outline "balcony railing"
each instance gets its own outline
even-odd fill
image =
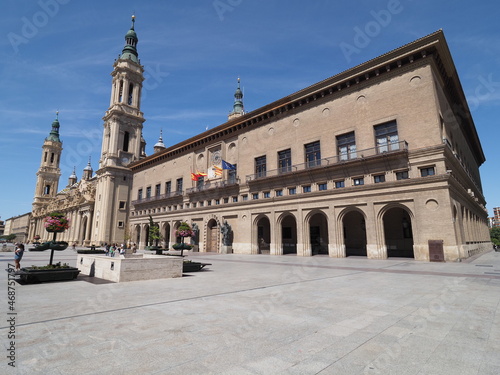
[[[147,197],[132,201],[132,204],[135,205],[150,202],[167,199],[170,198],[181,196],[183,195],[183,191],[174,191],[172,192],[171,192],[159,195]]]
[[[202,185],[187,189],[186,192],[188,194],[211,190],[211,189],[222,188],[233,186],[235,186],[239,184],[239,179],[235,179],[223,181],[213,182],[208,181]]]
[[[282,168],[266,171],[262,171],[258,173],[245,176],[247,182],[259,179],[280,176],[304,170],[310,170],[315,168],[331,166],[356,160],[364,159],[404,151],[408,149],[408,143],[405,141],[398,141],[400,142],[389,143],[372,148],[362,150],[352,151],[348,153],[326,158],[311,160],[305,163],[282,167]]]

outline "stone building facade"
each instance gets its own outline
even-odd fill
[[[183,220],[194,225],[198,233],[192,240],[198,251],[307,256],[323,254],[338,258],[353,255],[377,259],[392,257],[454,261],[491,248],[479,169],[485,158],[443,32],[436,32],[249,113],[243,111],[243,96],[238,83],[233,110],[227,122],[171,147],[164,147],[161,137],[152,155],[145,156],[142,129],[144,119],[140,106],[143,72],[136,49],[138,39],[133,26],[126,36],[126,46],[114,66],[110,107],[104,118],[103,146],[99,169],[87,184],[92,193],[73,198],[77,205],[67,207],[79,224],[73,235],[90,243],[133,241],[144,247],[148,242],[150,217],[160,228],[163,246],[169,247],[177,241],[174,232]],[[229,244],[222,244],[221,229],[226,222],[231,231]],[[82,220],[86,220],[87,230],[82,230]],[[41,202],[35,197],[34,209]],[[49,177],[57,177],[55,169]]]

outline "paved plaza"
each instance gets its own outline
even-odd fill
[[[359,257],[342,258],[253,255],[189,253],[187,258],[213,264],[208,269],[173,279],[112,283],[80,276],[74,281],[27,285],[15,284],[15,325],[10,327],[7,272],[0,272],[1,314],[0,332],[3,349],[0,374],[328,374],[454,374],[500,374],[500,253],[490,252],[461,263],[429,263],[400,258],[385,260],[370,260]],[[25,252],[22,266],[47,264],[50,252]],[[76,265],[76,252],[70,249],[55,253],[54,260]],[[12,253],[0,252],[0,260],[4,270],[12,260]],[[9,366],[8,355],[14,353],[15,368]],[[15,334],[15,340],[8,339],[9,334]]]

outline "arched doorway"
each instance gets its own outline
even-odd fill
[[[366,227],[364,215],[360,211],[354,210],[345,214],[345,215],[342,221],[345,247],[346,251],[346,256],[367,256],[367,248]]]
[[[140,243],[140,225],[136,225],[135,228],[135,242],[138,247]]]
[[[163,246],[168,249],[170,245],[170,224],[168,223],[167,222],[164,226],[164,231],[163,236],[165,245]]]
[[[215,219],[211,219],[207,224],[207,234],[206,251],[209,252],[218,252],[219,232],[219,227],[217,222]]]
[[[82,231],[80,232],[81,234],[81,240],[82,246],[85,242],[86,238],[85,239],[87,228],[87,224],[88,220],[87,216],[84,216],[82,222]]]
[[[291,215],[286,215],[281,222],[281,231],[282,253],[283,255],[288,254],[297,254],[297,236],[296,221],[295,217]]]
[[[144,231],[145,245],[145,246],[149,246],[153,245],[149,243],[149,225],[145,225],[143,231]]]
[[[270,221],[266,216],[262,216],[257,222],[257,234],[258,254],[270,254],[270,244],[271,240],[270,229]]]
[[[388,257],[401,257],[414,258],[413,243],[413,238],[411,218],[408,212],[403,207],[393,207],[386,211],[383,216],[384,230],[384,234]]]
[[[309,237],[312,255],[328,254],[328,245],[329,241],[328,234],[328,221],[326,216],[322,213],[316,213],[312,215],[309,221]]]

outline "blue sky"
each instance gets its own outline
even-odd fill
[[[101,146],[102,118],[109,105],[112,65],[124,46],[124,36],[130,26],[130,16],[135,10],[139,57],[146,70],[142,106],[145,117],[144,137],[150,154],[162,128],[165,145],[169,146],[225,122],[232,106],[237,77],[241,77],[246,111],[255,109],[442,28],[446,37],[466,95],[487,160],[480,170],[489,212],[500,206],[498,160],[500,97],[500,31],[497,26],[500,6],[496,1],[459,2],[448,0],[363,0],[355,1],[301,0],[231,0],[151,1],[3,0],[0,28],[0,96],[2,176],[0,186],[0,215],[3,220],[30,211],[41,157],[41,147],[58,110],[64,151],[61,163],[60,190],[65,186],[74,166],[79,179],[90,155],[93,168],[97,170]]]

